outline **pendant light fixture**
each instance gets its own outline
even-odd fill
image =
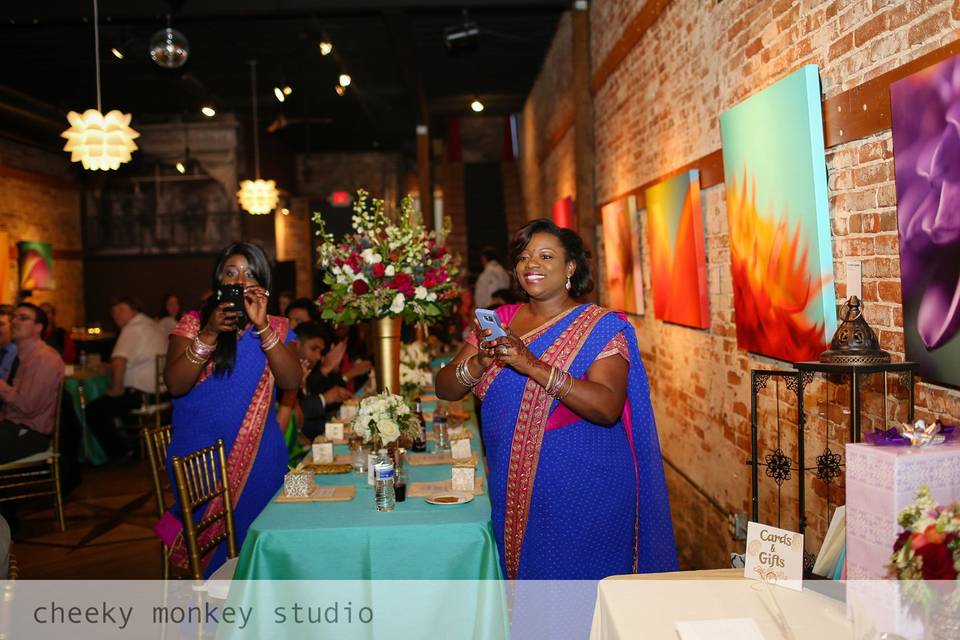
[[[256,71],[256,60],[250,60],[253,115],[253,131],[256,180],[242,180],[237,196],[241,207],[250,214],[257,215],[268,214],[276,207],[279,197],[275,181],[271,180],[262,180],[260,176],[259,147],[259,134]]]
[[[137,149],[137,145],[132,141],[140,135],[129,126],[132,116],[117,110],[113,110],[104,115],[102,111],[99,46],[98,11],[97,0],[94,0],[94,23],[97,109],[87,109],[83,114],[72,111],[68,113],[67,119],[71,126],[60,135],[67,140],[63,151],[69,151],[73,162],[81,162],[84,168],[90,170],[116,170],[123,163],[130,161],[132,152]]]

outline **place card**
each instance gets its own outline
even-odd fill
[[[798,591],[802,591],[803,553],[803,535],[801,534],[754,522],[748,522],[744,577],[782,586]]]
[[[452,490],[452,480],[442,480],[444,481],[426,482],[416,482],[408,484],[407,489],[407,498],[419,497],[424,498],[440,493]],[[484,493],[483,480],[482,476],[474,479],[473,495],[481,495]]]
[[[460,466],[456,465],[452,467],[452,473],[451,488],[455,491],[472,491],[475,484],[475,470],[473,466]]]
[[[343,422],[335,421],[326,422],[325,429],[325,437],[330,440],[335,441],[340,441],[344,440],[344,433],[345,425]]]
[[[339,416],[342,421],[347,422],[352,420],[358,414],[358,405],[349,401],[341,404],[339,411]]]
[[[457,460],[468,459],[472,457],[471,448],[471,440],[469,435],[451,438],[451,455],[453,460]]]
[[[313,461],[316,464],[332,464],[334,461],[334,456],[333,443],[328,441],[320,442],[315,441],[312,445]]]

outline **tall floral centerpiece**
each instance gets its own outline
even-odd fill
[[[365,190],[358,190],[352,219],[353,231],[339,242],[327,231],[321,216],[316,213],[314,220],[319,226],[317,233],[321,240],[319,251],[319,267],[325,271],[324,280],[332,289],[318,298],[323,318],[343,324],[371,321],[376,344],[375,361],[378,389],[398,393],[401,387],[399,369],[400,331],[402,320],[412,323],[428,324],[449,314],[452,303],[457,294],[456,280],[457,266],[441,238],[424,227],[410,195],[402,199],[396,221],[386,214],[383,200],[371,198]]]

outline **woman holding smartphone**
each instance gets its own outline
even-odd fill
[[[261,247],[242,241],[224,249],[213,271],[212,294],[201,309],[186,313],[170,336],[165,369],[165,381],[173,399],[172,436],[167,458],[185,455],[214,444],[218,438],[224,439],[238,549],[242,544],[249,526],[282,484],[287,460],[286,444],[275,416],[273,384],[290,391],[299,386],[301,368],[287,319],[266,315],[271,279],[270,265]],[[187,567],[187,555],[178,496],[174,490],[175,503],[154,528],[170,549],[170,559],[175,565]],[[226,547],[222,543],[204,559],[207,576],[225,561]],[[215,535],[222,522],[201,533],[200,541]],[[218,509],[220,504],[210,504],[207,509]]]
[[[677,557],[659,443],[649,398],[649,390],[633,327],[622,314],[575,300],[593,288],[589,259],[580,237],[543,218],[526,225],[515,235],[510,249],[513,274],[525,302],[477,312],[487,325],[493,312],[506,335],[475,322],[473,335],[450,364],[437,375],[437,395],[443,399],[457,399],[472,391],[482,400],[482,437],[488,464],[493,527],[507,579],[599,579],[610,575],[677,570]]]

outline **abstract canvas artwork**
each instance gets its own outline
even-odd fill
[[[921,375],[947,384],[960,385],[960,132],[957,127],[960,103],[960,55],[954,57],[891,84],[893,138],[906,358],[918,362]]]
[[[613,309],[639,315],[644,313],[642,270],[640,247],[640,231],[635,198],[631,197],[609,203],[601,209],[603,246],[605,263],[605,278],[607,306]]]
[[[50,243],[25,241],[18,243],[19,267],[20,278],[19,289],[24,290],[49,290],[54,288],[52,250]]]
[[[710,324],[702,209],[700,198],[699,171],[693,170],[661,182],[646,190],[645,197],[648,219],[650,247],[650,264],[655,318],[697,328],[708,328]]]
[[[554,204],[552,213],[553,221],[558,227],[576,230],[575,216],[574,211],[574,202],[573,198],[569,196],[558,200]]]
[[[823,130],[818,69],[815,65],[808,65],[721,114],[720,122],[729,226],[729,239],[737,339],[739,348],[788,361],[803,361],[817,359],[836,329],[836,304],[834,291]]]

